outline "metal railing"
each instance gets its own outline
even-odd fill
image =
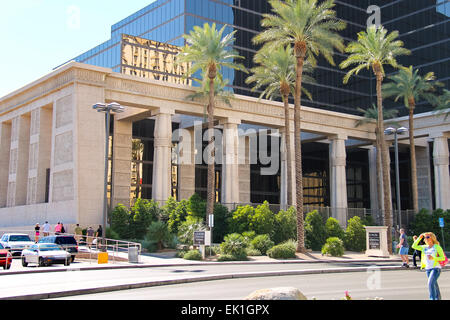
[[[138,259],[142,251],[142,245],[139,243],[99,237],[83,235],[79,235],[68,233],[60,233],[56,234],[53,232],[49,232],[49,235],[44,236],[42,232],[39,237],[35,236],[35,230],[15,230],[13,231],[5,231],[1,232],[2,235],[7,233],[14,234],[25,234],[29,236],[32,242],[36,242],[45,237],[57,235],[64,236],[72,236],[77,240],[77,245],[71,244],[59,244],[65,251],[69,252],[75,248],[80,259],[87,259],[91,263],[97,259],[98,253],[103,252],[108,252],[108,261],[110,261],[109,257],[112,257],[112,263],[116,263],[116,261],[124,261],[121,259],[126,259],[121,254],[129,252],[130,248],[138,248],[137,251]],[[14,256],[14,258],[19,258],[22,256]],[[128,260],[127,256],[126,260]]]

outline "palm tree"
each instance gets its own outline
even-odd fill
[[[450,114],[450,91],[446,89],[444,89],[443,92],[443,94],[439,96],[437,100],[436,107],[435,111],[439,114],[446,112],[446,114],[445,121]]]
[[[438,86],[444,85],[435,81],[436,78],[433,72],[429,72],[423,77],[418,74],[419,70],[418,69],[414,70],[412,66],[408,68],[402,68],[395,75],[388,77],[392,82],[382,85],[383,95],[384,98],[395,97],[395,103],[400,99],[403,99],[405,107],[409,110],[409,130],[410,150],[411,172],[411,178],[413,205],[413,209],[417,213],[419,212],[417,174],[414,129],[414,112],[416,104],[421,100],[424,99],[433,104],[435,104],[437,99],[435,95],[437,85]]]
[[[187,95],[186,99],[191,101],[198,100],[202,101],[206,99],[207,101],[204,110],[204,114],[203,118],[204,122],[207,122],[207,111],[209,108],[209,97],[210,87],[208,78],[202,75],[203,82],[196,79],[193,80],[197,82],[201,85],[194,93]],[[229,83],[228,79],[223,80],[220,74],[214,81],[214,91],[215,99],[219,99],[229,106],[230,108],[232,107],[231,103],[231,99],[233,99],[234,95],[231,91],[226,89],[226,88]]]
[[[298,238],[297,252],[306,252],[304,234],[303,195],[301,140],[301,102],[302,80],[305,61],[309,60],[314,67],[317,62],[316,57],[322,55],[330,64],[334,65],[333,55],[335,49],[342,51],[344,47],[342,37],[336,32],[345,29],[346,24],[336,18],[336,12],[332,9],[335,5],[333,0],[326,0],[319,4],[317,0],[269,0],[273,14],[264,14],[261,25],[267,29],[256,36],[252,41],[256,44],[264,43],[267,47],[274,48],[292,46],[296,60],[296,82],[294,96],[295,167],[296,187],[297,230]]]
[[[376,142],[376,151],[377,149],[376,157],[377,155],[376,163],[377,173],[376,171],[377,179],[377,191],[378,189],[377,195],[378,205],[379,211],[383,207],[382,194],[382,180],[381,176],[382,168],[381,153],[379,140],[377,139]],[[372,107],[366,110],[359,108],[357,110],[364,114],[364,118],[363,118],[355,122],[355,128],[365,124],[374,122],[377,123],[378,115],[378,111],[376,106],[372,104]],[[398,110],[393,109],[389,110],[383,110],[383,115],[384,119],[391,119],[396,117],[398,113]],[[378,138],[378,127],[375,128],[377,138]],[[384,132],[384,126],[383,129]]]
[[[362,31],[358,33],[358,40],[349,44],[345,50],[349,55],[347,59],[339,65],[343,69],[357,65],[347,73],[343,80],[344,84],[348,83],[350,77],[364,69],[372,69],[376,77],[376,84],[378,115],[378,127],[377,138],[380,143],[380,148],[382,156],[383,194],[384,202],[384,219],[389,231],[387,237],[389,253],[392,253],[392,235],[391,230],[392,226],[391,217],[391,192],[389,180],[389,156],[383,134],[383,118],[382,83],[385,76],[384,66],[388,65],[396,68],[400,67],[396,60],[397,56],[410,54],[409,50],[403,47],[403,42],[397,39],[399,34],[397,30],[388,34],[386,29],[373,25],[368,27],[366,31]]]
[[[177,56],[177,63],[187,62],[192,64],[188,74],[186,76],[193,75],[200,71],[209,81],[208,126],[209,136],[209,146],[212,150],[208,164],[207,201],[207,215],[212,215],[215,201],[215,155],[213,150],[214,140],[213,132],[214,124],[215,94],[215,81],[222,68],[225,67],[246,72],[245,66],[235,63],[234,60],[242,58],[236,51],[231,48],[236,30],[224,36],[226,25],[217,31],[215,24],[210,25],[205,23],[203,28],[195,25],[189,35],[184,35],[187,44]]]
[[[250,70],[253,75],[246,79],[247,84],[255,83],[252,92],[263,88],[259,99],[266,97],[268,99],[273,99],[281,96],[284,105],[285,115],[285,146],[287,161],[287,200],[288,206],[292,205],[292,165],[291,161],[292,157],[290,129],[290,113],[289,96],[295,91],[295,81],[296,77],[295,66],[296,61],[291,46],[286,46],[286,48],[281,47],[274,50],[269,50],[261,49],[254,57],[254,62],[258,65]],[[304,72],[308,74],[313,74],[313,69],[311,65],[308,61],[305,65]],[[305,75],[304,81],[312,83],[316,82],[311,76]],[[307,89],[303,88],[303,92],[311,99],[311,95]]]

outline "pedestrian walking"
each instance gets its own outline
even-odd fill
[[[82,228],[78,225],[80,224],[76,224],[76,226],[74,230],[75,236],[75,238],[78,244],[79,244],[82,238]]]
[[[65,234],[66,232],[65,228],[64,227],[63,223],[61,223],[61,234]]]
[[[94,231],[92,227],[89,227],[86,234],[87,236],[87,243],[89,248],[91,248],[91,247],[93,240],[94,235]]]
[[[39,241],[40,233],[40,228],[39,223],[36,223],[34,230],[35,228],[35,242],[37,243]]]
[[[45,221],[45,223],[42,228],[43,230],[43,236],[46,237],[50,235],[50,230],[51,228],[49,223],[47,222],[49,221]]]
[[[101,238],[102,237],[103,229],[102,231],[102,227],[100,224],[96,232],[96,236],[97,238]]]
[[[59,235],[61,234],[61,230],[62,226],[60,222],[59,221],[55,227],[54,232],[55,230],[55,235]]]
[[[413,255],[413,264],[415,268],[421,268],[417,265],[416,260],[418,257],[420,260],[421,252],[422,251],[415,249]],[[419,241],[418,245],[424,245],[423,239]],[[418,237],[415,234],[413,237],[414,242],[416,241]]]
[[[439,262],[445,260],[445,255],[442,248],[436,238],[435,234],[431,232],[427,232],[421,234],[417,240],[413,243],[412,248],[418,250],[422,252],[421,257],[421,269],[425,269],[427,274],[428,282],[429,296],[430,300],[441,300],[441,296],[439,287],[437,282],[439,277],[441,273],[442,268]],[[424,239],[425,245],[418,245],[422,239]]]
[[[397,246],[398,249],[399,247],[399,254],[401,258],[403,263],[402,266],[403,267],[409,268],[409,258],[408,254],[409,250],[409,246],[407,240],[407,238],[404,228],[400,229],[400,234],[399,243]]]

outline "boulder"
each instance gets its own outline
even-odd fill
[[[292,287],[281,287],[279,288],[275,288],[263,289],[255,291],[245,298],[244,300],[307,300],[307,298],[301,293],[299,289]]]

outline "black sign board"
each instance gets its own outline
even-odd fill
[[[369,233],[369,249],[381,249],[380,240],[380,233]]]
[[[194,232],[194,245],[205,245],[206,233],[205,231],[198,231]]]

